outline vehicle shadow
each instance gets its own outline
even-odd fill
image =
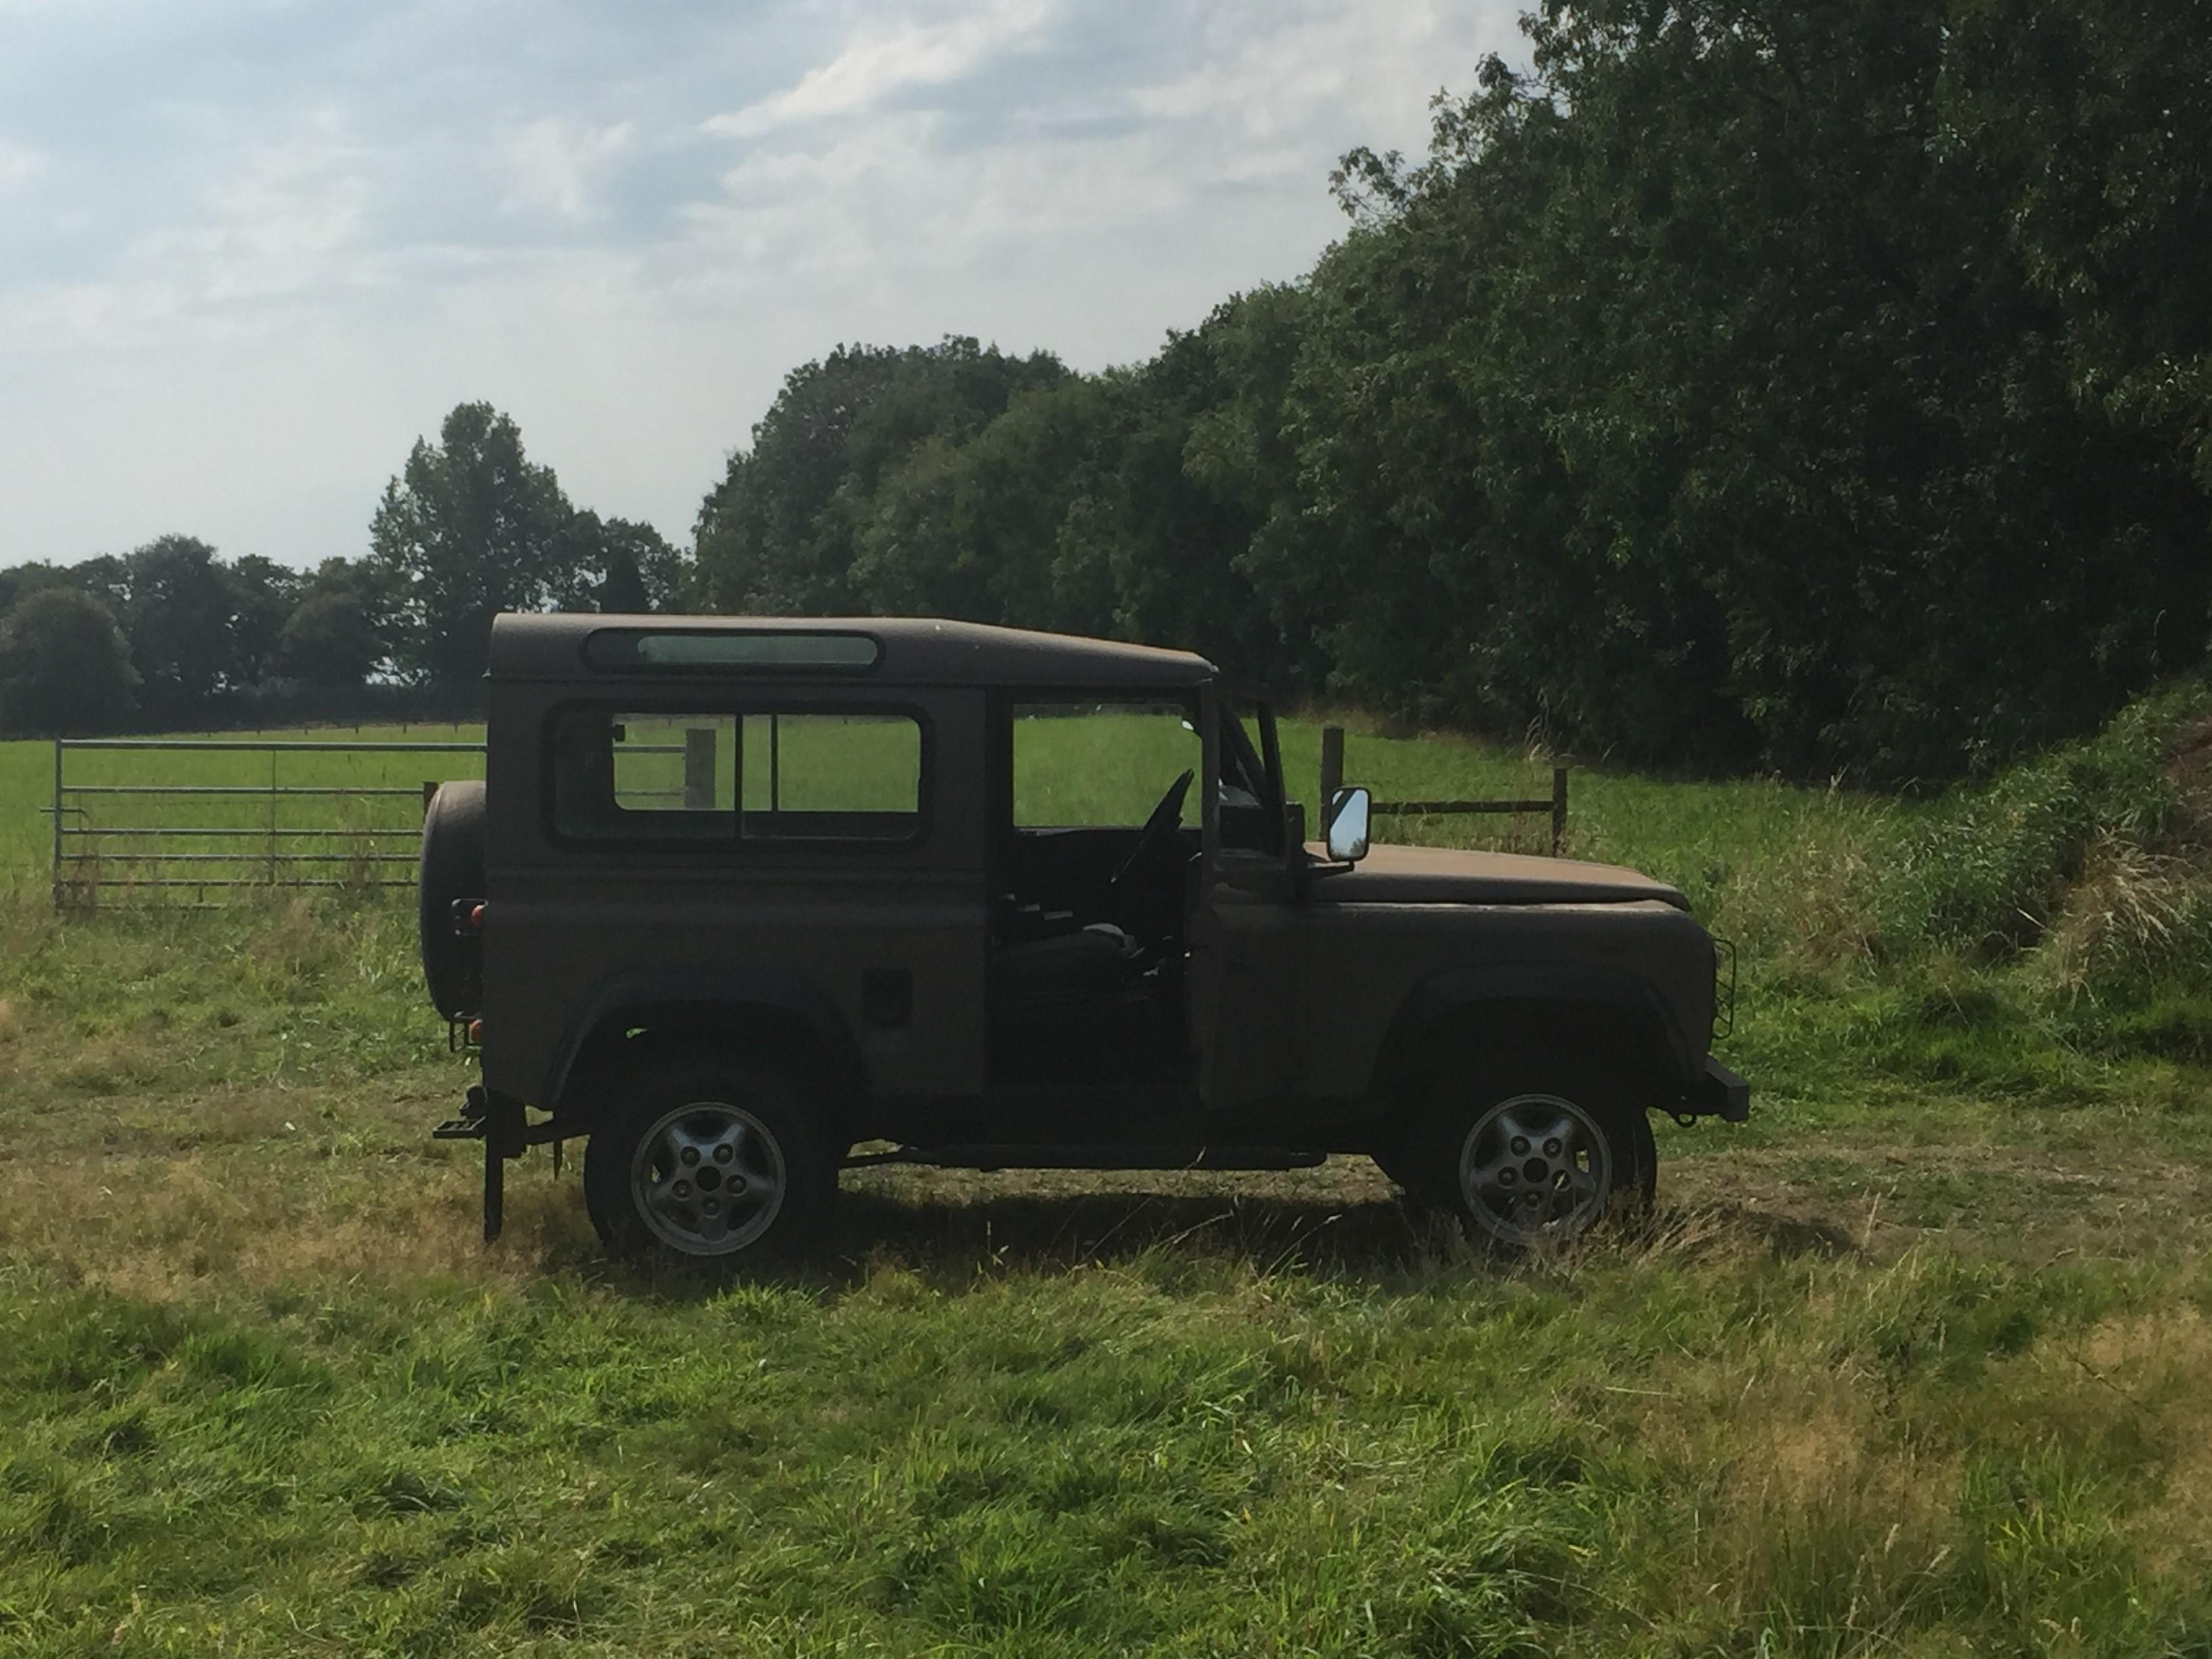
[[[978,1267],[1047,1273],[1097,1265],[1127,1264],[1167,1250],[1194,1259],[1227,1257],[1261,1271],[1290,1268],[1354,1273],[1401,1270],[1449,1236],[1449,1230],[1394,1197],[1333,1199],[1227,1192],[1189,1193],[1120,1190],[1078,1194],[991,1193],[961,1200],[865,1192],[843,1196],[824,1257],[953,1267],[971,1279]]]
[[[1507,1252],[1470,1241],[1450,1219],[1423,1212],[1395,1194],[1333,1200],[1318,1196],[1116,1190],[1079,1193],[983,1192],[951,1196],[860,1191],[842,1194],[830,1232],[802,1262],[749,1267],[741,1276],[838,1298],[889,1271],[910,1275],[941,1295],[964,1295],[1012,1279],[1107,1268],[1129,1271],[1170,1288],[1282,1274],[1346,1283],[1371,1294],[1416,1294],[1474,1279],[1561,1279],[1593,1268],[1648,1262],[1686,1266],[1729,1261],[1834,1258],[1863,1254],[1845,1233],[1827,1223],[1731,1206],[1663,1209],[1560,1252]],[[653,1297],[704,1300],[731,1284],[731,1273],[671,1267],[618,1271]]]

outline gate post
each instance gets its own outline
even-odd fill
[[[711,728],[689,728],[684,732],[684,805],[686,811],[714,811],[715,793],[715,731]]]
[[[63,817],[64,793],[64,739],[58,734],[53,740],[52,847],[52,898],[57,910],[63,907],[63,872],[64,854]]]
[[[1560,854],[1565,828],[1567,807],[1567,768],[1555,767],[1553,773],[1552,815],[1552,854],[1555,858]]]

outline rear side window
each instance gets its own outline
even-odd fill
[[[917,838],[922,825],[922,732],[913,715],[896,712],[716,714],[628,711],[597,705],[564,709],[554,717],[550,742],[551,811],[554,831],[562,837],[645,843],[898,843]]]

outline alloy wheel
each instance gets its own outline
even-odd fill
[[[1605,1215],[1613,1186],[1613,1156],[1609,1136],[1588,1110],[1562,1096],[1526,1093],[1501,1102],[1478,1118],[1462,1141],[1457,1173],[1461,1199],[1469,1217],[1499,1243],[1518,1248],[1563,1244],[1582,1237]]]
[[[786,1200],[789,1178],[782,1148],[761,1119],[742,1107],[723,1102],[699,1101],[676,1107],[653,1121],[639,1139],[631,1161],[630,1186],[638,1214],[659,1241],[687,1256],[716,1256],[743,1250],[769,1231]]]

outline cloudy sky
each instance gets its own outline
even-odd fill
[[[123,550],[171,529],[295,564],[362,550],[376,496],[411,444],[458,401],[483,398],[507,410],[580,507],[651,521],[679,542],[728,450],[744,444],[787,369],[846,340],[891,345],[971,333],[1014,351],[1048,347],[1084,369],[1142,358],[1234,289],[1299,275],[1343,226],[1325,185],[1335,156],[1358,143],[1419,151],[1433,92],[1468,89],[1485,52],[1515,52],[1516,0],[446,0],[423,4],[267,0],[0,0],[0,565]]]

